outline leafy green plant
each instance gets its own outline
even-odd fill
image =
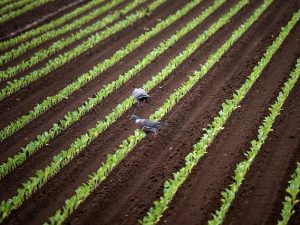
[[[279,222],[278,220],[278,225],[287,225],[290,218],[294,213],[294,206],[299,202],[299,198],[298,200],[297,197],[300,191],[300,164],[298,161],[297,166],[297,167],[295,171],[292,175],[291,179],[289,182],[289,184],[286,190],[287,194],[285,197],[283,204],[283,207],[281,213],[282,218]]]
[[[71,125],[78,121],[83,115],[92,109],[115,90],[122,86],[125,83],[148,65],[160,55],[170,48],[173,45],[181,38],[188,33],[202,22],[212,13],[223,4],[226,0],[216,0],[213,5],[209,7],[205,10],[198,16],[188,23],[174,34],[170,38],[166,40],[161,42],[158,47],[155,48],[149,53],[131,69],[126,72],[126,73],[119,76],[118,79],[106,85],[97,92],[94,97],[90,98],[82,105],[75,110],[66,114],[59,122],[54,124],[50,130],[46,131],[42,134],[37,136],[35,140],[31,142],[24,148],[22,148],[22,151],[11,157],[4,163],[0,167],[0,179],[2,178],[18,166],[20,165],[29,157],[39,149],[45,145],[52,139],[66,129]],[[218,27],[214,26],[216,27],[211,27],[207,30],[211,30],[213,29],[215,33]]]
[[[3,7],[4,7],[12,3],[14,0],[3,0],[0,2],[0,6]]]

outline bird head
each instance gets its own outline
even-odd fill
[[[130,119],[131,120],[135,121],[140,118],[136,115],[132,115]]]

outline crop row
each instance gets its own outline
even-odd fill
[[[84,115],[92,109],[115,90],[122,86],[125,83],[152,62],[160,55],[166,51],[180,39],[201,23],[206,18],[213,12],[223,4],[226,0],[216,0],[213,5],[208,8],[202,13],[191,21],[187,23],[184,27],[179,30],[168,39],[163,41],[132,68],[125,73],[119,76],[118,79],[106,85],[97,92],[94,97],[90,98],[85,102],[77,109],[71,112],[68,112],[63,119],[62,119],[57,123],[54,124],[50,130],[46,131],[42,134],[37,136],[36,140],[31,142],[17,154],[9,158],[7,162],[3,163],[0,167],[0,179],[10,172],[25,161],[29,157],[52,139],[70,126],[76,122]],[[187,9],[191,9],[191,7],[187,5]],[[184,16],[184,13],[180,14]]]
[[[179,188],[185,181],[191,172],[193,168],[198,162],[207,152],[206,150],[218,134],[223,128],[224,125],[232,113],[239,105],[242,100],[249,91],[264,69],[278,49],[290,31],[295,25],[299,18],[296,13],[291,21],[284,27],[279,35],[273,43],[267,50],[259,62],[254,68],[242,86],[234,93],[233,98],[224,102],[218,116],[214,118],[212,123],[207,126],[204,130],[205,132],[199,142],[194,145],[192,152],[185,157],[185,165],[179,170],[173,174],[173,178],[167,180],[164,184],[163,194],[160,199],[154,202],[154,205],[148,212],[141,222],[143,224],[153,224],[157,223],[173,198]],[[209,224],[220,224],[223,219],[222,215],[225,215],[225,210],[223,210],[214,217],[214,220],[209,222]],[[255,12],[261,14],[263,9],[272,2],[270,0],[267,4],[266,0],[265,3]],[[254,23],[253,16],[252,15],[240,29],[244,29],[247,23]],[[223,199],[222,202],[226,202],[227,199]],[[223,197],[228,195],[222,194]],[[223,209],[228,209],[228,207]]]
[[[235,170],[233,178],[234,182],[227,188],[221,193],[222,198],[221,202],[222,202],[220,209],[215,212],[212,219],[209,221],[209,225],[214,225],[222,223],[231,204],[234,199],[239,188],[242,184],[247,172],[252,164],[261,147],[264,143],[268,136],[268,135],[272,130],[272,126],[275,121],[276,117],[280,114],[280,111],[285,101],[297,80],[299,76],[300,72],[299,64],[294,72],[292,72],[289,79],[285,83],[282,88],[282,90],[279,94],[276,101],[269,109],[270,113],[264,120],[258,131],[258,139],[251,141],[251,145],[250,150],[245,153],[246,159],[242,162],[238,164]],[[262,59],[265,60],[266,58]]]
[[[50,22],[26,32],[19,35],[8,40],[0,42],[0,50],[2,51],[10,47],[19,43],[27,40],[33,37],[48,31],[63,24],[72,19],[76,17],[103,2],[105,0],[93,0],[88,3],[83,5],[57,19],[53,20]]]
[[[15,0],[2,0],[0,3],[0,7],[4,7],[9,4],[10,4]]]
[[[96,173],[89,175],[89,180],[87,183],[83,184],[76,189],[75,193],[72,197],[68,199],[62,209],[59,209],[54,216],[49,219],[51,224],[61,224],[92,192],[108,175],[126,156],[136,145],[137,143],[145,137],[145,133],[140,130],[136,130],[134,134],[125,139],[113,155],[108,155],[106,160],[98,170]],[[176,105],[186,94],[208,71],[214,64],[218,62],[219,58],[218,59],[214,53],[201,68],[201,71],[196,72],[194,75],[190,76],[188,81],[182,84],[180,88],[176,90],[170,96],[165,102],[155,113],[150,116],[151,119],[160,119]],[[227,15],[232,14],[237,11],[247,3],[247,1],[241,1],[233,7]],[[148,83],[143,86],[144,90],[149,90],[152,88],[152,84],[149,88]],[[170,67],[173,63],[172,61],[169,63]],[[208,34],[205,31],[204,34]]]
[[[9,20],[10,20],[18,16],[36,8],[49,2],[51,0],[36,0],[31,3],[21,8],[4,15],[0,16],[0,24],[2,24]]]
[[[4,14],[8,12],[8,13],[12,13],[10,12],[17,8],[24,6],[24,5],[29,3],[33,1],[31,0],[22,0],[24,1],[20,1],[12,2],[12,3],[7,5],[0,8],[0,15]]]
[[[11,82],[8,82],[7,86],[3,88],[0,92],[0,100],[4,99],[22,88],[41,78],[47,75],[54,70],[62,66],[81,54],[90,49],[100,42],[106,38],[127,27],[146,15],[146,9],[142,9],[129,15],[124,19],[109,27],[102,31],[92,35],[85,41],[74,48],[52,59],[47,62],[45,67],[36,70],[23,77],[16,79]],[[127,12],[146,0],[136,0],[128,4],[123,10],[117,11],[113,14],[107,16],[101,20],[90,26],[85,29],[83,29],[67,38],[63,39],[53,43],[48,49],[37,51],[27,62],[26,60],[14,67],[7,69],[12,73],[8,74],[7,71],[3,71],[9,76],[19,72],[19,71],[27,68],[32,66],[41,60],[45,59],[50,55],[60,50],[68,45],[97,30],[103,28],[114,21],[120,17],[122,12],[124,13]]]
[[[136,6],[146,1],[139,0],[129,4],[125,9],[116,11],[112,14],[100,20],[84,29],[82,29],[67,38],[62,38],[53,43],[49,48],[37,51],[30,59],[24,60],[16,66],[7,68],[5,71],[1,71],[0,76],[0,81],[5,80],[31,67],[44,59],[74,42],[79,40],[88,35],[104,27],[108,24],[114,21],[120,17],[120,16],[125,14]],[[16,49],[12,49],[4,54],[0,56],[0,66],[16,58],[25,53],[29,50],[57,36],[77,28],[101,15],[122,2],[122,0],[115,0],[108,3],[86,15],[79,18],[71,23],[65,25],[55,30],[52,30],[41,35],[27,42],[20,44]]]
[[[295,171],[292,175],[291,179],[289,182],[289,184],[286,190],[287,194],[285,197],[283,204],[283,207],[281,213],[281,217],[282,217],[280,221],[278,221],[278,225],[287,225],[290,218],[294,213],[294,207],[298,202],[299,204],[299,197],[297,200],[297,197],[300,191],[300,164],[298,161],[297,166],[297,167]],[[300,62],[297,63],[300,64]]]
[[[58,155],[53,157],[53,162],[43,170],[38,170],[36,173],[36,177],[31,177],[30,180],[23,184],[23,188],[18,189],[18,194],[12,198],[7,201],[2,201],[0,208],[0,214],[1,216],[0,221],[4,219],[9,215],[11,211],[19,207],[25,199],[29,198],[36,190],[42,186],[52,177],[64,166],[68,163],[93,140],[101,133],[106,129],[125,111],[134,104],[134,99],[130,97],[121,104],[119,104],[113,112],[106,117],[106,121],[98,121],[95,127],[91,129],[85,134],[84,134],[74,142],[71,145],[67,150],[62,150]],[[164,21],[162,21],[158,24],[150,31],[139,37],[144,37],[148,33],[153,31],[157,31],[157,29],[167,26],[167,24],[176,21],[176,18],[183,12],[187,13],[190,9],[194,8],[192,6],[197,4],[196,0],[195,1],[188,3],[182,10],[178,10],[177,12],[170,16]],[[164,70],[164,72],[157,75],[154,80],[148,82],[148,86],[157,84],[165,78],[169,73],[170,69],[168,70]],[[174,63],[168,66],[174,69]]]

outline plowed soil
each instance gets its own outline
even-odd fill
[[[293,15],[300,7],[300,0],[275,0],[268,9],[230,49],[221,59],[163,119],[169,123],[156,134],[148,134],[64,223],[67,224],[137,224],[153,204],[162,194],[164,181],[185,164],[183,160],[203,134],[202,129],[206,127],[218,113],[223,102],[230,97],[243,83],[266,50]],[[288,36],[261,75],[242,102],[240,107],[233,113],[222,131],[207,150],[208,154],[200,160],[185,183],[180,188],[158,224],[206,224],[212,213],[220,207],[220,192],[232,183],[235,166],[244,159],[244,153],[249,149],[250,141],[256,138],[258,128],[280,90],[300,56],[300,24],[298,23]],[[5,220],[3,224],[42,224],[73,195],[76,188],[88,179],[88,175],[94,172],[102,165],[108,154],[112,154],[124,139],[133,133],[136,128],[129,118],[133,113],[146,118],[160,107],[170,94],[184,82],[193,71],[197,70],[230,36],[253,12],[263,0],[251,0],[231,21],[210,38],[162,82],[150,92],[151,100],[149,104],[132,107],[32,196],[27,200]],[[273,130],[254,161],[226,217],[224,224],[267,225],[277,224],[289,179],[300,159],[300,81],[298,81],[286,102],[274,125]],[[202,23],[124,85],[113,93],[73,125],[56,137],[12,172],[0,181],[0,200],[6,200],[17,194],[17,189],[40,169],[51,163],[53,157],[68,146],[108,114],[121,102],[130,95],[134,87],[140,87],[160,71],[190,43],[233,6],[238,0],[229,0]],[[145,32],[146,27],[151,29],[160,19],[164,19],[190,1],[186,0],[177,1],[169,0],[150,15],[106,39],[91,49],[65,65],[0,102],[0,130],[15,119],[29,112],[35,104],[40,102],[48,96],[53,95],[97,64],[107,58],[134,38]],[[213,1],[205,0],[185,16],[146,42],[99,76],[63,101],[51,108],[0,144],[0,163],[18,152],[39,134],[49,129],[69,111],[74,110],[106,84],[114,80],[133,66],[162,41],[166,39],[208,7]],[[19,28],[28,24],[28,20],[37,20],[39,14],[51,13],[62,6],[76,2],[55,0],[51,5],[37,8],[32,15],[28,13],[20,16],[22,23],[17,20],[12,20],[0,27],[0,36],[9,35],[11,26]],[[37,50],[45,48],[55,41],[72,34],[78,30],[75,30],[45,43],[4,66],[2,69],[12,66],[29,57]],[[29,72],[42,67],[47,61],[79,44],[82,40],[71,45],[25,72],[16,77],[24,76]],[[300,224],[300,209],[298,204],[289,224]],[[66,10],[67,12],[87,2],[81,1]],[[126,1],[113,9],[124,7],[130,1]],[[5,87],[6,83],[2,81],[0,88]],[[97,18],[105,17],[109,12]],[[58,18],[61,13],[52,17]],[[143,4],[134,11],[147,4]]]

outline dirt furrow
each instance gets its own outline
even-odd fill
[[[36,28],[45,24],[54,19],[58,18],[63,14],[61,13],[66,14],[76,9],[77,6],[82,6],[85,2],[85,0],[76,0],[78,1],[73,1],[73,2],[58,9],[57,9],[53,12],[47,14],[28,24],[22,27],[17,29],[12,32],[1,38],[0,37],[0,41],[6,41],[19,35],[21,35],[30,30]],[[13,45],[15,46],[11,46],[5,49],[6,50],[1,50],[1,54],[6,51],[11,49],[18,44]],[[33,39],[28,36],[28,40]]]
[[[0,25],[0,37],[1,39],[6,38],[10,34],[16,31],[16,30],[24,28],[26,25],[30,24],[34,21],[36,21],[40,19],[40,17],[47,15],[47,14],[55,12],[57,9],[69,4],[73,3],[73,0],[58,0],[54,1],[51,1],[43,5],[25,13],[19,16]],[[38,25],[48,22],[52,19],[59,17],[77,7],[87,2],[88,1],[84,1],[71,7],[65,11],[62,11],[62,12],[51,17],[41,23],[38,23]],[[36,26],[34,26],[30,28],[34,28]]]
[[[133,113],[138,112],[142,115],[146,116],[146,114],[141,107],[138,111],[135,107],[119,120],[122,122],[114,125],[96,140],[81,154],[55,178],[42,189],[42,190],[11,216],[12,220],[7,223],[23,223],[30,218],[31,224],[35,221],[41,221],[53,213],[57,207],[62,205],[66,197],[73,193],[75,187],[86,180],[86,175],[96,170],[104,159],[108,151],[113,151],[113,148],[124,138],[133,131],[134,127],[128,120],[129,116]],[[229,35],[233,29],[236,29],[240,22],[244,20],[244,16],[249,14],[257,4],[257,1],[256,4],[252,4],[240,13],[231,24],[223,29],[206,45],[198,50],[184,65],[174,72],[170,78],[162,84],[161,89],[159,87],[150,93],[156,99],[149,106],[149,111],[152,111],[160,105],[175,87],[178,87],[180,83],[186,79],[186,75],[198,68],[198,63],[204,62],[205,58],[221,44]],[[9,184],[9,188],[1,193],[13,193]],[[115,133],[121,134],[115,139]],[[37,208],[41,211],[36,215]],[[46,200],[41,200],[48,197],[51,199]],[[63,183],[59,181],[63,178],[64,182]],[[240,50],[244,46],[239,46]],[[229,79],[227,82],[231,82]]]

